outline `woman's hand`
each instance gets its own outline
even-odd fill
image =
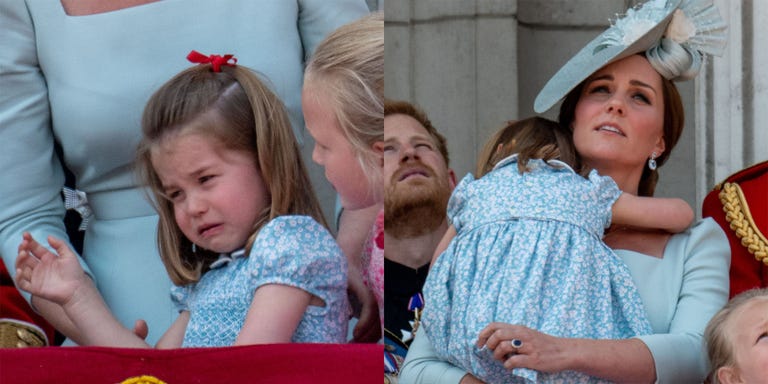
[[[491,323],[479,333],[477,344],[478,348],[486,347],[493,352],[494,358],[502,362],[507,369],[523,367],[543,372],[559,372],[565,370],[572,369],[572,363],[568,352],[572,351],[569,345],[569,339],[554,337],[537,331],[524,326],[501,323]]]
[[[568,370],[577,371],[592,376],[616,382],[655,382],[656,376],[654,361],[650,351],[643,341],[635,338],[603,340],[554,337],[523,326],[500,323],[491,323],[479,333],[477,344],[479,348],[485,347],[493,351],[494,358],[502,362],[507,369],[520,368],[527,368],[550,373]]]
[[[39,243],[28,233],[24,233],[23,240],[18,249],[18,257],[16,263],[16,281],[19,288],[29,292],[33,295],[42,297],[59,305],[64,306],[71,301],[78,289],[84,285],[88,278],[71,249],[61,240],[50,236],[47,241],[56,251],[58,255],[51,252]]]

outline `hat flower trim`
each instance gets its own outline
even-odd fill
[[[666,13],[665,10],[665,0],[652,0],[636,8],[630,8],[624,16],[613,21],[611,26],[603,35],[603,41],[595,47],[594,54],[610,46],[618,46],[625,47],[630,45],[657,25]]]
[[[726,42],[726,26],[712,0],[683,0],[672,16],[661,39],[648,48],[646,55],[652,66],[664,77],[670,80],[687,80],[697,76],[705,54],[720,56],[724,53]],[[611,46],[628,46],[659,23],[668,12],[666,0],[651,0],[639,7],[628,10],[625,16],[615,21],[605,34],[602,42],[595,47],[595,52]]]
[[[674,11],[672,19],[665,32],[665,36],[666,36],[673,41],[679,44],[683,44],[696,35],[696,27],[682,10],[678,9]]]

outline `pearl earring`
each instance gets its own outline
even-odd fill
[[[648,168],[652,171],[653,171],[657,169],[657,165],[655,159],[657,156],[657,155],[654,151],[648,161]]]

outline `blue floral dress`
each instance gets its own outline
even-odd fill
[[[479,332],[492,321],[523,325],[557,337],[620,339],[653,332],[628,267],[601,240],[604,228],[610,224],[611,207],[621,192],[611,178],[599,176],[594,170],[586,179],[576,174],[564,163],[552,160],[553,167],[540,160],[529,160],[530,171],[520,174],[517,167],[517,157],[513,155],[499,163],[493,171],[476,181],[471,175],[466,176],[455,189],[449,203],[448,214],[458,233],[432,267],[424,287],[425,307],[421,322],[439,356],[489,383],[548,382],[581,383],[600,381],[573,371],[550,374],[527,369],[506,370],[487,349],[479,349],[475,346]]]
[[[323,300],[325,307],[309,306],[292,337],[292,342],[315,343],[345,343],[350,309],[347,297],[347,260],[330,233],[309,216],[282,216],[274,219],[261,228],[248,257],[238,256],[237,251],[230,255],[223,255],[197,283],[171,289],[171,296],[179,311],[190,310],[190,319],[184,336],[183,347],[232,346],[242,327],[256,289],[265,284],[280,284],[300,288]]]

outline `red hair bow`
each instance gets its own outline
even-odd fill
[[[223,56],[213,54],[208,56],[200,53],[194,50],[193,50],[188,54],[187,58],[190,62],[200,64],[206,64],[210,63],[212,67],[213,72],[221,72],[221,65],[235,66],[237,60],[232,54],[228,54]]]

